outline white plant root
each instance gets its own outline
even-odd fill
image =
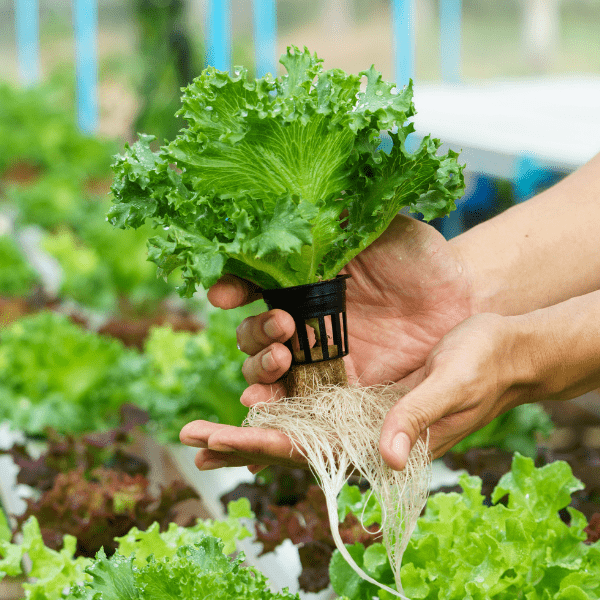
[[[428,495],[431,475],[428,441],[419,440],[410,453],[405,469],[400,472],[391,469],[383,460],[379,451],[379,438],[385,416],[405,392],[393,386],[316,386],[311,396],[287,398],[275,402],[261,403],[252,407],[245,421],[247,426],[280,430],[290,438],[296,450],[304,456],[325,494],[331,530],[337,548],[354,570],[364,579],[406,600],[400,581],[400,573],[402,557]],[[372,492],[380,504],[382,511],[381,531],[398,591],[393,590],[370,577],[356,564],[344,546],[339,533],[337,498],[343,486],[352,473],[362,476],[370,483]]]

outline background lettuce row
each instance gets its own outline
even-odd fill
[[[27,600],[113,600],[125,598],[132,600],[183,600],[199,598],[265,600],[297,600],[298,596],[285,591],[278,593],[271,592],[266,578],[253,568],[243,567],[243,552],[233,559],[228,556],[236,550],[236,542],[250,535],[240,520],[253,517],[248,500],[242,499],[228,504],[228,517],[222,521],[200,520],[195,526],[184,528],[172,523],[167,531],[160,533],[157,522],[143,533],[135,528],[118,540],[119,546],[116,553],[109,559],[101,549],[95,559],[73,558],[77,539],[65,535],[63,548],[59,551],[45,547],[37,520],[32,516],[25,524],[22,541],[18,544],[9,543],[10,532],[6,533],[0,525],[0,577],[23,575],[22,558],[27,553],[30,563],[26,574],[34,580],[23,584]]]

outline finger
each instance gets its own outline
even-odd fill
[[[227,427],[215,430],[208,438],[208,449],[223,452],[232,452],[239,456],[249,459],[246,464],[262,464],[266,465],[276,463],[291,466],[306,466],[306,460],[299,451],[295,449],[290,439],[284,434],[278,430],[246,427],[241,428],[233,427]]]
[[[242,373],[249,385],[258,383],[269,384],[274,383],[283,376],[290,367],[292,358],[289,350],[282,344],[275,343],[265,349],[259,353],[246,359],[242,367]]]
[[[427,430],[431,426],[447,415],[458,411],[455,401],[448,394],[449,385],[445,378],[430,376],[399,400],[396,404],[388,413],[384,421],[380,438],[380,452],[385,462],[392,468],[400,471],[405,467],[410,451],[417,441]]]
[[[286,390],[283,384],[279,382],[270,385],[254,384],[245,389],[240,399],[241,403],[245,406],[250,407],[256,404],[266,402],[270,402],[282,399],[286,396]]]
[[[284,342],[290,338],[294,333],[295,329],[295,324],[293,319],[289,313],[279,309],[275,309],[256,316],[246,318],[238,327],[236,331],[239,349],[250,355],[254,355],[275,342]]]
[[[246,466],[252,462],[238,455],[230,453],[219,452],[207,449],[201,449],[197,452],[194,463],[198,469],[204,471],[227,467],[235,467]]]
[[[232,426],[203,420],[197,420],[186,424],[180,432],[180,440],[182,444],[199,448],[208,448],[208,439],[212,433],[221,428],[230,427]]]
[[[218,280],[208,291],[207,298],[212,305],[223,309],[230,309],[250,303],[260,298],[259,287],[252,283],[231,275],[225,275]]]
[[[187,445],[221,453],[218,458],[223,460],[235,462],[234,455],[248,460],[243,464],[281,464],[289,466],[299,466],[306,467],[306,461],[298,450],[294,448],[289,438],[279,431],[271,429],[262,429],[247,427],[238,427],[199,420],[189,423],[183,427],[180,436],[181,442]],[[227,457],[224,453],[230,454],[231,458]]]

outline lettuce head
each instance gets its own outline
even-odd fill
[[[288,73],[279,78],[250,79],[246,69],[238,68],[231,74],[208,67],[183,92],[180,115],[187,123],[174,140],[154,150],[154,137],[143,135],[113,163],[115,178],[112,188],[115,202],[107,217],[114,226],[138,228],[147,220],[169,233],[150,240],[149,257],[165,276],[180,266],[185,284],[179,289],[182,296],[191,296],[198,285],[208,288],[224,273],[236,274],[265,288],[287,287],[333,278],[349,261],[381,235],[401,208],[423,215],[427,220],[448,214],[464,191],[464,181],[456,152],[438,155],[440,141],[427,136],[412,153],[406,146],[407,137],[413,130],[412,83],[403,89],[385,81],[373,67],[354,76],[339,69],[324,70],[318,56],[291,46],[280,60]],[[390,136],[394,146],[389,153],[380,149],[382,133]]]

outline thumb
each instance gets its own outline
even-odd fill
[[[447,414],[450,408],[448,404],[448,383],[431,374],[412,390],[402,397],[387,414],[382,427],[380,438],[380,452],[384,460],[391,468],[399,471],[404,469],[411,450],[419,438],[429,427]]]

